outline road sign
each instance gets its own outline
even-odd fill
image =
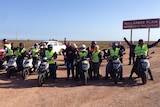
[[[156,18],[154,19],[149,19],[135,20],[131,20],[123,21],[123,29],[132,29],[147,28],[159,28],[160,26],[160,18]]]

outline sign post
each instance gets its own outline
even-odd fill
[[[149,44],[149,40],[150,36],[149,38],[150,34],[150,28],[159,28],[160,26],[160,18],[157,18],[153,19],[148,19],[134,20],[129,20],[123,21],[123,29],[131,29],[131,38],[130,38],[132,42],[132,29],[136,29],[149,28],[148,31],[148,42]]]
[[[160,26],[160,18],[156,18],[152,19],[148,19],[134,20],[129,20],[123,21],[123,29],[131,29],[131,34],[130,41],[132,41],[132,29],[137,29],[148,28],[148,43],[149,45],[150,37],[150,28],[159,28]]]

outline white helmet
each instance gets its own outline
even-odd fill
[[[86,45],[85,44],[81,44],[80,47],[80,51],[86,51]]]
[[[70,45],[74,48],[77,48],[77,45],[74,43],[73,43]]]

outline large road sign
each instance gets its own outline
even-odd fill
[[[135,20],[131,20],[123,21],[123,29],[132,29],[147,28],[159,28],[160,26],[160,18],[156,18],[154,19],[149,19]]]

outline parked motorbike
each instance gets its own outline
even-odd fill
[[[89,62],[89,58],[82,58],[81,63],[81,70],[83,83],[86,85],[88,81],[88,71],[90,66]]]
[[[8,78],[10,78],[11,75],[17,71],[18,67],[17,68],[17,63],[16,62],[17,58],[14,54],[13,57],[12,55],[7,64],[7,70],[6,68],[7,73],[6,73]]]
[[[122,69],[122,65],[120,60],[118,59],[121,57],[115,56],[111,57],[109,57],[109,59],[111,62],[112,67],[110,72],[109,72],[111,76],[111,77],[114,81],[115,84],[117,84],[118,80],[120,77],[120,72],[123,72],[121,71]]]
[[[44,58],[43,57],[40,65],[38,69],[38,86],[42,86],[42,84],[44,84],[45,79],[49,77],[50,76],[49,67],[48,59],[45,57]]]
[[[7,61],[5,59],[5,50],[4,49],[0,49],[0,68],[5,68],[7,64]]]
[[[138,76],[139,77],[142,79],[142,83],[145,84],[147,83],[148,77],[148,69],[150,68],[150,64],[149,59],[152,57],[150,55],[155,53],[156,52],[151,52],[150,54],[146,56],[147,55],[142,55],[139,57],[138,58],[138,66],[137,70],[138,70],[136,73]]]
[[[33,60],[31,56],[32,55],[26,55],[26,56],[23,61],[23,65],[22,76],[23,79],[26,79],[30,74],[31,73],[34,71],[33,64],[32,65],[33,61]]]

